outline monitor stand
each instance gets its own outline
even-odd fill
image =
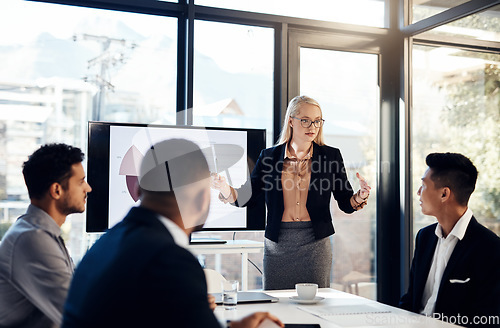
[[[227,242],[228,241],[216,238],[192,238],[192,234],[190,234],[189,239],[189,244],[193,245],[214,244],[226,244]]]

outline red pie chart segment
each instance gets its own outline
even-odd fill
[[[126,182],[129,193],[135,202],[137,202],[139,198],[139,185],[138,178],[137,176],[133,176],[127,175],[126,178]]]
[[[130,195],[133,200],[137,202],[139,198],[139,185],[138,178],[140,169],[140,165],[143,158],[143,155],[133,144],[128,150],[124,156],[120,165],[119,175],[125,175],[127,188]]]

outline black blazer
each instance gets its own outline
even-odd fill
[[[458,314],[462,317],[467,316],[468,325],[463,321],[456,323],[471,327],[487,327],[487,325],[474,325],[474,316],[496,316],[498,321],[500,316],[500,238],[495,234],[480,224],[473,216],[462,240],[458,241],[443,274],[436,301],[435,312],[437,318],[445,316],[455,318],[449,320],[458,320]],[[420,230],[417,235],[415,252],[411,268],[408,292],[402,296],[399,305],[404,309],[418,313],[423,309],[422,299],[423,293],[432,262],[435,248],[437,244],[437,236],[435,235],[436,223]],[[467,283],[453,283],[449,280],[465,281],[469,279]],[[497,320],[497,325],[488,325],[491,327],[500,327]]]
[[[64,312],[63,327],[174,327],[221,328],[208,304],[206,282],[204,273],[197,260],[189,251],[175,244],[173,238],[165,227],[158,219],[156,214],[142,207],[136,207],[131,209],[125,219],[103,235],[87,253],[78,266],[71,284]]]
[[[313,142],[313,150],[311,170],[311,177],[306,206],[312,222],[316,240],[332,235],[334,231],[330,209],[330,201],[332,192],[340,208],[345,213],[355,212],[350,203],[353,192],[352,188],[348,180],[341,153],[339,149],[327,146],[320,146]],[[250,182],[238,189],[238,200],[235,205],[242,206],[247,206],[258,200],[263,192],[268,211],[265,237],[278,243],[279,230],[284,210],[284,205],[281,179],[286,143],[262,151],[251,174]]]

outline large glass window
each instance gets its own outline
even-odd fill
[[[379,109],[378,63],[378,55],[307,48],[300,48],[300,94],[304,94],[316,99],[322,107],[324,122],[324,132],[326,144],[340,149],[348,172],[349,180],[355,191],[359,188],[359,181],[356,177],[356,171],[364,176],[373,189],[368,204],[363,210],[347,215],[338,208],[336,201],[332,197],[332,215],[336,233],[332,236],[333,252],[332,287],[359,294],[376,300],[375,246],[376,230],[376,182],[377,126]]]
[[[500,6],[496,6],[488,10],[472,15],[466,17],[444,25],[440,26],[422,34],[422,38],[435,35],[453,37],[460,37],[477,40],[496,41],[496,42],[500,41]]]
[[[194,29],[195,33],[194,44],[195,53],[194,60],[194,78],[193,121],[196,126],[213,126],[266,129],[266,138],[267,146],[271,146],[273,142],[272,130],[273,118],[273,83],[274,61],[274,30],[270,28],[202,21],[196,21]],[[199,256],[200,261],[208,268],[215,268],[228,279],[241,279],[241,254],[225,254],[224,256],[210,255]],[[250,263],[248,274],[248,289],[262,288],[262,253],[249,254]],[[234,239],[264,241],[264,232],[218,232],[201,234],[228,240]]]
[[[430,0],[426,1],[418,0],[410,0],[410,4],[412,5],[412,16],[411,23],[414,23],[442,12],[467,2],[470,0],[445,0],[447,1],[439,0]]]
[[[272,145],[273,93],[274,52],[274,30],[270,28],[201,21],[196,21],[194,45],[195,50],[194,67],[194,97],[193,120],[195,125],[254,128],[267,129],[267,145]]]
[[[310,0],[306,2],[299,0],[272,0],[274,1],[260,0],[245,1],[241,0],[196,0],[195,3],[199,5],[239,10],[262,13],[328,21],[335,22],[377,27],[384,27],[385,0],[351,0],[347,1],[341,0]]]
[[[470,158],[478,169],[479,175],[475,190],[468,204],[477,219],[483,224],[500,235],[500,193],[498,187],[500,183],[500,173],[498,169],[500,158],[500,94],[499,90],[500,70],[500,55],[468,51],[445,47],[413,46],[412,115],[412,140],[413,212],[413,228],[415,235],[420,228],[437,221],[434,217],[424,216],[421,212],[416,192],[421,184],[420,180],[426,168],[425,157],[431,152],[458,152]]]
[[[42,144],[52,142],[65,142],[86,149],[87,120],[97,120],[150,123],[158,121],[175,123],[176,67],[176,47],[177,20],[173,18],[109,11],[15,0],[8,0],[0,2],[0,30],[4,32],[0,40],[0,151],[0,206],[2,210],[0,218],[0,229],[4,229],[26,210],[29,201],[21,170],[22,164],[32,152]],[[70,217],[63,226],[63,232],[72,256],[77,262],[85,250],[84,214]]]

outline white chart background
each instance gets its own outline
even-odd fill
[[[143,155],[155,144],[166,139],[181,138],[195,142],[202,150],[215,144],[228,144],[240,146],[243,150],[243,157],[227,170],[233,186],[238,187],[246,182],[249,175],[247,163],[247,135],[245,131],[212,130],[172,128],[119,126],[110,126],[110,154],[109,177],[109,227],[113,226],[124,218],[131,207],[139,205],[139,201],[135,202],[128,190],[126,182],[126,176],[118,174],[124,156],[133,144]],[[211,198],[210,213],[204,228],[246,228],[246,209],[222,203],[218,198],[219,191],[211,190]],[[210,171],[215,171],[216,164],[209,161]],[[218,172],[222,175],[227,177],[226,172]]]

